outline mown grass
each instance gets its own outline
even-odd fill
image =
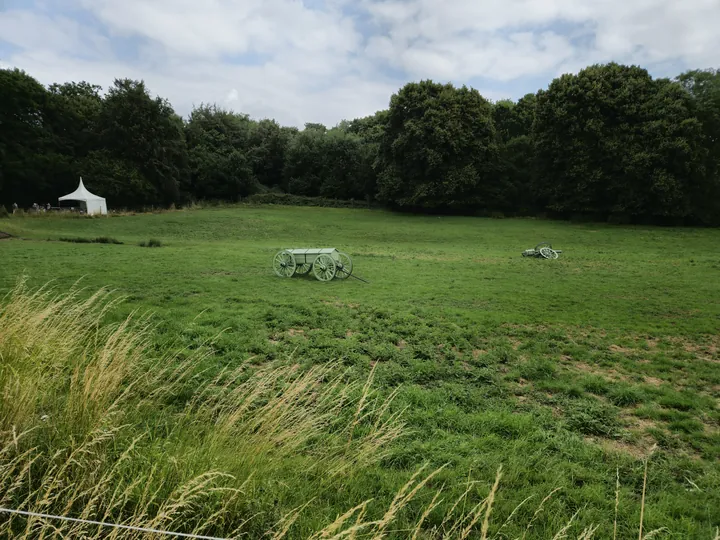
[[[528,537],[553,537],[580,508],[568,532],[576,536],[587,527],[598,526],[596,537],[613,537],[616,469],[620,476],[618,538],[637,537],[645,459],[654,443],[659,446],[650,459],[644,520],[646,532],[664,527],[677,538],[710,538],[720,520],[720,437],[718,341],[720,259],[715,251],[720,231],[584,225],[536,221],[406,216],[363,210],[242,207],[101,219],[9,219],[0,221],[0,229],[29,240],[8,239],[0,242],[0,287],[11,288],[17,275],[26,270],[36,285],[52,279],[62,287],[82,276],[90,289],[107,285],[129,299],[105,318],[117,323],[133,309],[153,309],[157,326],[148,346],[161,351],[173,343],[193,351],[214,340],[215,354],[194,363],[204,382],[240,364],[256,370],[269,364],[296,365],[299,371],[339,363],[348,382],[362,382],[374,369],[374,385],[383,398],[396,391],[391,412],[403,410],[407,435],[390,445],[390,453],[349,480],[324,488],[297,478],[295,463],[282,466],[286,480],[268,481],[256,495],[254,510],[271,508],[275,518],[311,500],[288,533],[303,538],[331,523],[335,517],[373,497],[366,510],[376,516],[423,463],[440,470],[397,517],[396,528],[411,531],[432,499],[432,490],[444,484],[448,493],[423,522],[423,530],[439,527],[468,478],[474,478],[471,507],[486,498],[499,465],[505,469],[493,512],[502,522],[527,496],[536,502],[560,487],[534,520]],[[270,259],[278,248],[306,246],[336,246],[353,255],[356,272],[373,284],[348,281],[326,284],[304,279],[283,280],[272,275]],[[520,251],[547,239],[564,252],[557,262],[521,259]],[[64,235],[111,236],[125,242],[125,247],[44,242]],[[501,534],[521,537],[536,508],[529,503],[519,508]],[[167,246],[161,250],[138,250],[133,247],[150,232]],[[490,537],[502,524],[491,519]],[[274,520],[266,520],[253,531],[265,530]],[[192,394],[192,384],[176,394]],[[186,438],[186,448],[195,446],[193,437]]]

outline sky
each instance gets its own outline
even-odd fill
[[[273,118],[285,125],[301,126],[306,122],[320,122],[331,127],[341,120],[365,116],[387,107],[391,95],[407,82],[425,79],[475,87],[488,99],[517,98],[546,87],[552,79],[564,73],[574,73],[588,65],[613,61],[643,66],[655,76],[672,77],[688,69],[720,67],[720,0],[0,0],[0,68],[19,67],[45,84],[84,80],[107,88],[115,78],[143,79],[152,93],[169,99],[178,114],[186,115],[200,103],[212,103],[259,118]]]

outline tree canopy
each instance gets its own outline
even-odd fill
[[[179,117],[166,99],[152,95],[143,82],[118,78],[107,91],[89,82],[63,82],[45,87],[17,68],[0,70],[0,205],[46,203],[73,189],[82,175],[89,189],[107,197],[111,206],[133,208],[187,203],[196,200],[236,201],[256,193],[270,191],[309,196],[362,200],[415,211],[526,215],[549,212],[554,215],[671,223],[720,224],[720,71],[695,69],[672,79],[655,79],[642,67],[610,64],[590,66],[578,73],[559,76],[547,88],[515,100],[487,101],[477,90],[429,81],[410,82],[390,98],[388,108],[363,118],[344,120],[334,127],[309,122],[301,129],[282,126],[273,119],[257,119],[210,104],[199,105],[185,118]]]
[[[491,105],[475,90],[464,87],[457,89],[449,84],[443,85],[427,81],[408,84],[391,98],[386,127],[380,143],[378,165],[378,189],[380,199],[399,206],[427,208],[452,208],[483,204],[496,167],[497,155]]]

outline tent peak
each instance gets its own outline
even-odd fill
[[[58,199],[59,201],[68,200],[86,201],[91,200],[104,200],[104,198],[99,196],[92,193],[85,187],[81,176],[80,178],[78,188],[73,192]]]

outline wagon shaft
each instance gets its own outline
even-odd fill
[[[279,251],[273,259],[273,269],[278,277],[291,277],[295,275],[304,275],[312,272],[316,279],[320,281],[330,281],[335,278],[345,279],[352,274],[353,265],[350,257],[334,248],[297,248]]]

